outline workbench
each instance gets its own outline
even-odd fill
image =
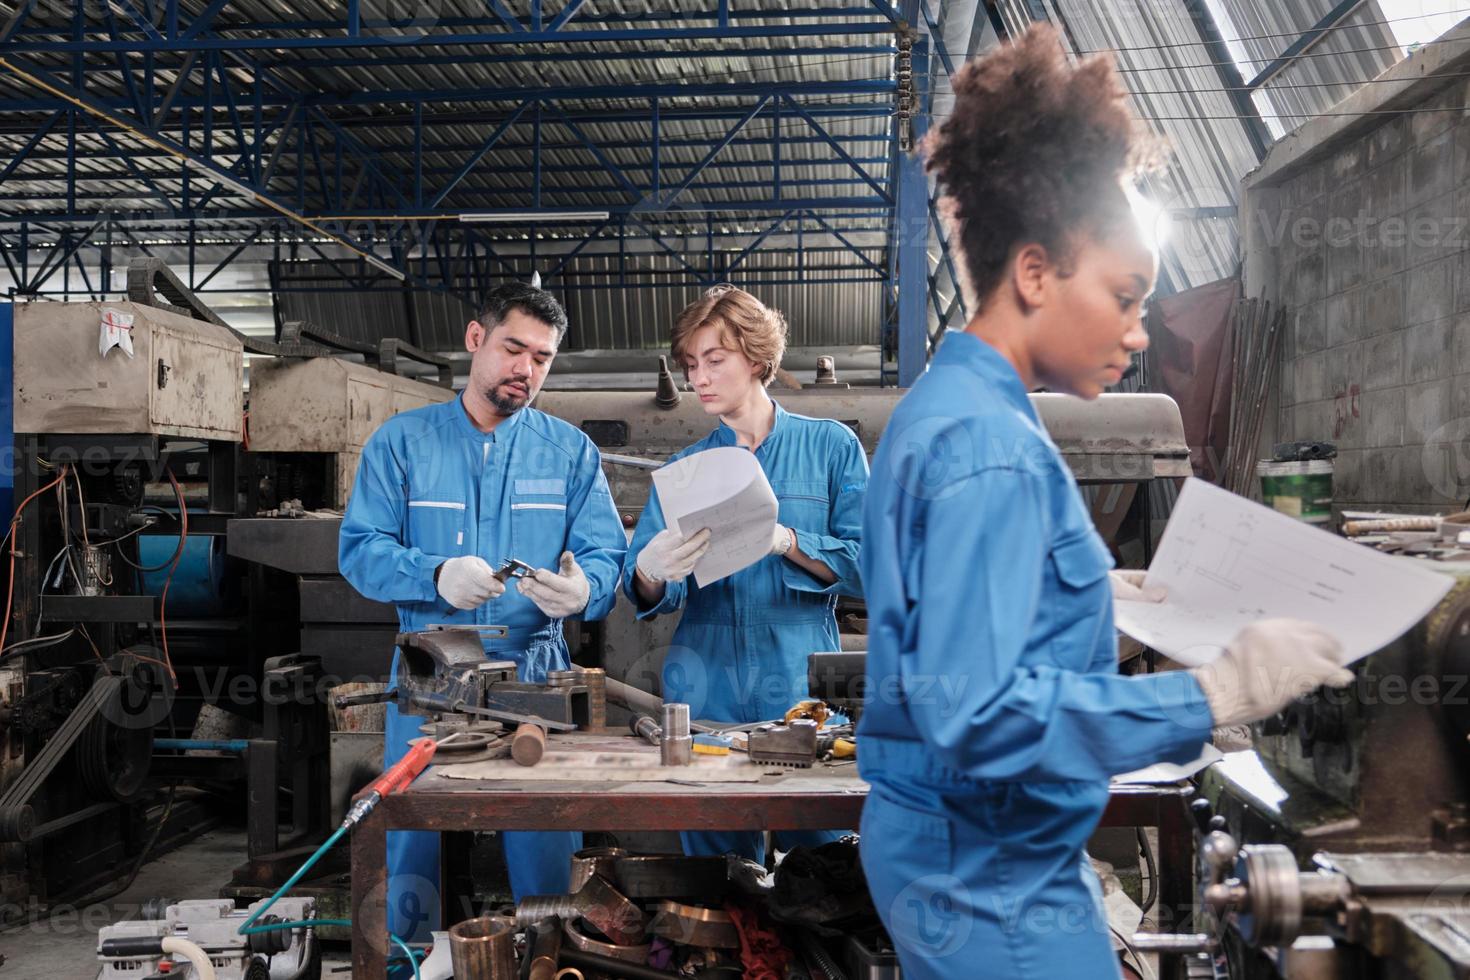
[[[673,781],[553,780],[526,777],[526,772],[508,759],[496,763],[496,778],[471,780],[445,777],[442,766],[429,769],[406,791],[386,797],[352,832],[352,976],[358,980],[383,980],[390,946],[386,937],[386,833],[390,830],[469,831],[496,830],[552,830],[623,831],[857,829],[868,788],[851,761],[798,769],[765,766],[757,782],[697,782],[697,767],[668,770]],[[1186,913],[1192,905],[1192,826],[1187,804],[1194,789],[1184,783],[1159,786],[1115,786],[1102,826],[1150,826],[1159,828],[1159,922],[1164,931],[1175,924],[1170,912]]]

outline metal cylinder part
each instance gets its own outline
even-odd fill
[[[670,737],[666,735],[660,740],[660,757],[661,765],[674,767],[691,765],[692,761],[693,751],[692,752],[693,741],[691,736],[677,737]]]
[[[627,856],[626,850],[616,847],[593,847],[576,851],[572,857],[569,890],[573,893],[580,891],[582,887],[593,874],[599,874],[610,881],[617,881],[615,867],[618,860]]]
[[[1246,906],[1236,913],[1235,923],[1243,938],[1253,946],[1271,946],[1288,944],[1300,934],[1302,915],[1301,876],[1292,851],[1284,845],[1251,845],[1242,849],[1237,866],[1237,879],[1245,888],[1248,898]]]
[[[531,931],[530,948],[529,980],[553,980],[557,974],[563,932],[561,922],[554,918],[541,922]]]
[[[661,764],[665,766],[686,766],[692,763],[692,737],[690,731],[689,704],[667,701],[662,706],[662,732],[659,744],[660,748]]]
[[[605,671],[599,668],[585,668],[580,671],[581,681],[586,687],[588,692],[588,727],[593,730],[604,730],[607,724],[606,711],[607,699],[606,676]]]
[[[566,687],[573,686],[579,682],[581,672],[573,668],[564,670],[552,670],[547,672],[546,679],[546,685],[553,687]]]
[[[525,767],[534,766],[540,761],[544,754],[546,746],[546,732],[534,723],[522,723],[517,728],[512,738],[511,747],[511,754],[516,763]]]
[[[675,702],[667,702],[662,705],[662,723],[661,727],[666,737],[682,737],[690,735],[690,713],[688,704]]]
[[[654,719],[646,715],[638,715],[630,721],[629,727],[632,732],[652,745],[656,746],[660,744],[662,731]]]
[[[456,924],[449,929],[451,960],[455,977],[459,980],[517,980],[519,971],[514,944],[514,922],[500,916],[483,916]]]

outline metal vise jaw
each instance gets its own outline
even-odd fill
[[[484,636],[506,636],[506,627],[443,627],[398,635],[395,642],[399,649],[398,694],[400,709],[410,713],[476,713],[488,710],[509,715],[521,715],[545,720],[565,728],[589,726],[589,688],[571,678],[556,677],[552,685],[519,682],[516,664],[512,661],[487,659],[481,640]]]

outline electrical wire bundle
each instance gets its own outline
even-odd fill
[[[86,587],[82,567],[87,565],[93,548],[86,520],[86,502],[80,476],[72,464],[61,464],[59,468],[43,460],[38,460],[44,468],[57,469],[56,478],[28,496],[16,509],[1,545],[8,545],[9,576],[4,621],[0,625],[0,659],[58,644],[78,634],[85,638],[99,662],[103,662],[102,654],[83,623],[60,633],[35,637],[6,646],[13,605],[16,550],[15,532],[28,505],[46,491],[56,489],[63,539],[62,548],[47,566],[38,595],[38,613],[35,630],[39,632],[44,613],[44,594],[59,562],[65,557],[65,565],[79,591]],[[160,596],[160,626],[163,660],[158,661],[135,652],[128,653],[137,659],[157,663],[165,669],[175,690],[179,686],[169,651],[166,612],[167,597],[173,577],[182,558],[188,534],[188,512],[181,485],[171,470],[164,471],[176,495],[180,528],[178,544],[168,560],[156,566],[146,567],[129,557],[123,544],[154,525],[150,522],[95,547],[116,546],[118,557],[142,574],[169,569]],[[80,536],[71,528],[71,486],[74,485],[80,519]],[[98,581],[105,586],[112,585],[112,577],[98,573]],[[74,549],[80,543],[84,560],[78,564]],[[151,507],[165,516],[171,516],[163,508]]]

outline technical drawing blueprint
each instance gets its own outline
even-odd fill
[[[711,532],[710,548],[696,565],[693,573],[697,586],[704,587],[757,562],[770,553],[778,514],[778,501],[754,453],[738,446],[713,448],[685,457],[652,473],[666,524],[686,537],[708,527]]]
[[[1252,502],[1199,479],[1189,478],[1181,492],[1145,580],[1145,587],[1163,587],[1168,593],[1164,603],[1115,601],[1116,626],[1126,634],[1189,667],[1213,660],[1241,628],[1258,619],[1286,617],[1315,622],[1332,632],[1343,645],[1346,664],[1386,646],[1424,617],[1450,591],[1455,579],[1426,562],[1386,555]]]

